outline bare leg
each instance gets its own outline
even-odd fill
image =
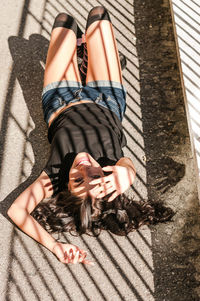
[[[77,25],[74,19],[63,12],[56,17],[51,36],[47,57],[44,78],[44,87],[53,82],[62,81],[64,80],[81,82],[81,80],[78,68],[77,59],[77,53],[76,48],[77,40],[76,33],[77,29]]]
[[[109,20],[109,16],[105,8],[100,6],[101,7],[96,7],[91,10],[88,17],[88,21],[86,31],[86,39],[88,55],[88,67],[87,74],[86,83],[93,81],[104,80],[114,81],[122,83],[122,76],[120,63],[119,56],[112,26],[111,22]]]

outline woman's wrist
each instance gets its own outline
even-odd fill
[[[126,167],[128,169],[131,180],[131,184],[133,184],[136,174],[136,170],[134,165],[131,159],[127,157],[122,157],[116,164],[116,165]]]
[[[58,243],[55,239],[54,242],[53,240],[50,246],[49,249],[52,253],[55,253],[56,245],[57,247]]]
[[[128,174],[129,178],[131,181],[130,180],[131,183],[130,184],[132,185],[135,179],[136,173],[135,168],[129,165],[126,166],[126,167],[128,170]]]

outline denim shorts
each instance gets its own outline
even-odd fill
[[[48,125],[48,123],[51,116],[54,113],[59,109],[71,103],[77,102],[81,100],[90,100],[99,105],[109,109],[117,115],[120,120],[122,120],[126,107],[126,92],[124,86],[118,82],[99,80],[101,81],[96,81],[90,82],[85,86],[78,82],[74,81],[66,81],[54,82],[44,87],[42,95],[42,104],[44,116],[44,119]]]

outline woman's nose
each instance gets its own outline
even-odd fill
[[[84,176],[88,176],[89,168],[88,167],[84,165],[80,165],[80,169]]]

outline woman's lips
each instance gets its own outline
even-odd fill
[[[91,165],[89,158],[85,157],[84,158],[80,158],[80,159],[76,165],[76,167],[80,165]]]

